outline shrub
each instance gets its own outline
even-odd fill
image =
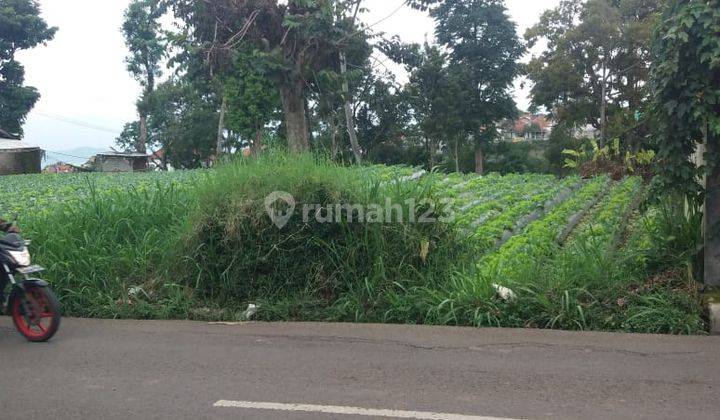
[[[315,305],[330,305],[342,295],[356,291],[367,283],[381,292],[398,283],[432,283],[449,271],[461,255],[462,246],[452,225],[441,223],[362,223],[344,218],[340,223],[321,223],[309,212],[301,210],[304,204],[317,204],[324,207],[335,204],[385,205],[386,199],[402,204],[404,215],[408,214],[406,200],[435,199],[431,183],[378,182],[363,176],[362,171],[340,167],[310,156],[291,156],[270,154],[258,160],[242,160],[220,168],[199,194],[199,206],[190,217],[180,245],[182,261],[176,274],[205,296],[216,301],[242,301],[263,299],[267,302],[281,302],[292,297],[304,296]],[[283,228],[278,230],[266,213],[265,197],[276,190],[291,194],[297,204],[295,212]],[[320,216],[328,216],[324,209]]]

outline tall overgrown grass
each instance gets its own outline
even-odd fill
[[[462,242],[451,225],[440,223],[408,223],[409,210],[407,200],[440,202],[430,182],[404,183],[393,181],[385,183],[364,176],[363,172],[322,162],[311,156],[292,157],[270,154],[257,161],[243,161],[220,168],[198,193],[198,205],[187,220],[187,226],[181,237],[182,263],[175,275],[207,298],[219,302],[260,301],[266,308],[265,317],[272,319],[304,318],[304,313],[332,306],[349,293],[358,296],[372,289],[356,306],[356,311],[373,310],[370,305],[377,295],[383,296],[398,283],[432,284],[445,277],[455,263],[463,258]],[[373,205],[385,208],[388,202],[402,207],[403,221],[396,220],[397,212],[393,212],[394,222],[376,223],[357,222],[357,212],[351,221],[344,212],[340,222],[321,222],[333,205],[359,205],[366,209]],[[266,214],[265,197],[277,191],[290,194],[296,202],[295,212],[286,225],[279,229]],[[304,211],[304,205],[317,205],[323,208],[318,222],[314,211]]]
[[[48,274],[68,315],[98,317],[240,320],[248,302],[259,304],[259,320],[308,320],[550,328],[669,333],[703,333],[705,324],[690,266],[697,248],[696,215],[678,209],[671,198],[650,208],[634,222],[620,249],[607,249],[584,241],[547,250],[516,270],[506,284],[517,296],[509,302],[498,298],[492,284],[498,280],[479,273],[471,247],[453,223],[356,223],[344,219],[339,223],[320,223],[311,215],[303,221],[302,204],[399,204],[408,212],[406,199],[439,201],[443,193],[430,177],[417,183],[376,179],[368,171],[341,167],[315,157],[269,153],[262,158],[233,161],[189,183],[159,184],[152,188],[131,188],[100,193],[89,183],[88,200],[53,206],[52,211],[23,217],[37,262],[48,267]],[[266,214],[265,197],[274,190],[292,194],[298,208],[283,229],[278,229]],[[442,205],[434,213],[443,213]]]

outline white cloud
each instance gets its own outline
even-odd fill
[[[126,50],[120,29],[124,10],[130,0],[40,0],[43,16],[51,25],[60,27],[56,37],[46,46],[19,53],[18,58],[25,65],[27,83],[39,89],[42,97],[28,119],[25,129],[27,140],[50,150],[64,150],[83,146],[110,147],[117,136],[110,131],[120,132],[124,123],[135,118],[135,102],[140,90],[138,85],[126,71],[124,60]],[[391,35],[398,35],[406,42],[422,42],[433,37],[434,26],[432,20],[424,13],[403,7],[395,12],[404,0],[367,0],[364,5],[371,11],[360,17],[369,25],[387,17],[372,29]],[[510,16],[517,22],[520,35],[535,22],[544,9],[556,6],[559,0],[507,0]],[[59,116],[107,128],[103,132],[54,119]],[[527,107],[527,92],[517,90],[516,95],[520,107]]]

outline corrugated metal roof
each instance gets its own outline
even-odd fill
[[[134,158],[149,157],[149,155],[145,154],[138,153],[132,152],[121,152],[109,151],[111,152],[106,152],[98,153],[97,156],[101,156],[122,157],[129,157]]]
[[[36,149],[39,147],[19,140],[17,140],[0,138],[0,150],[7,150],[30,149]]]

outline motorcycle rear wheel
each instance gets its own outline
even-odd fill
[[[53,292],[47,287],[42,287],[34,285],[28,285],[24,293],[16,292],[11,296],[9,304],[11,317],[16,328],[26,339],[32,342],[43,342],[48,340],[54,336],[59,327],[61,318],[59,302]]]

